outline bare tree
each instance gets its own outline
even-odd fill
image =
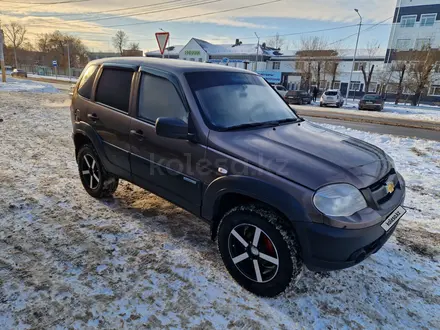
[[[37,40],[36,45],[38,50],[43,53],[48,53],[50,49],[49,40],[50,42],[50,34],[46,33],[44,34],[40,34],[37,36]]]
[[[410,60],[408,66],[408,86],[414,93],[412,100],[412,105],[416,106],[419,102],[421,96],[424,91],[428,88],[431,81],[433,69],[436,64],[436,62],[440,60],[440,50],[436,49],[432,49],[430,45],[425,45],[419,50],[410,52]]]
[[[401,97],[402,97],[404,82],[405,76],[407,69],[407,65],[408,61],[402,60],[400,61],[395,62],[397,63],[393,63],[391,69],[393,73],[397,73],[398,77],[398,84],[397,91],[395,99],[395,104],[398,105]]]
[[[126,33],[124,31],[120,30],[118,30],[115,35],[112,39],[113,45],[118,52],[122,55],[123,53],[123,48],[127,45],[128,41],[128,37]]]
[[[380,86],[379,88],[379,92],[383,97],[385,94],[386,90],[389,83],[392,78],[393,74],[392,68],[390,66],[386,65],[381,70],[377,72],[377,80]]]
[[[284,46],[285,42],[284,38],[282,38],[278,33],[273,37],[271,38],[266,41],[266,45],[268,46],[276,49],[280,49]]]
[[[14,52],[15,65],[16,69],[18,66],[17,51],[21,46],[25,40],[25,36],[27,31],[25,27],[17,22],[13,22],[9,25],[5,25],[5,31],[4,31],[6,36],[9,40]]]
[[[375,66],[372,61],[373,57],[375,57],[380,48],[380,44],[376,41],[372,41],[374,42],[368,42],[366,50],[367,50],[367,55],[370,60],[367,62],[366,66],[362,65],[361,68],[362,73],[364,78],[365,88],[365,92],[368,93]]]
[[[136,51],[140,50],[140,48],[139,43],[137,43],[133,42],[129,44],[128,49],[131,51]]]
[[[308,38],[302,38],[300,42],[300,49],[297,53],[299,61],[301,61],[308,64],[303,67],[302,74],[303,78],[305,82],[306,89],[309,89],[313,78],[319,90],[320,87],[321,79],[321,74],[326,66],[326,62],[331,58],[337,55],[337,52],[333,50],[329,50],[326,40],[319,37],[310,37]]]

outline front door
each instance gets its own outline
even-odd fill
[[[89,123],[96,131],[102,140],[103,147],[105,155],[110,164],[107,165],[109,171],[124,178],[130,178],[130,172],[129,153],[130,149],[129,136],[131,118],[129,115],[131,88],[134,69],[111,66],[104,66],[99,76],[95,94],[95,102],[89,105],[87,119]]]
[[[176,82],[173,78],[166,75],[155,75],[144,71],[140,73],[137,110],[135,117],[131,123],[130,130],[131,162],[132,176],[135,183],[179,205],[197,215],[200,213],[202,184],[198,178],[197,167],[198,161],[204,158],[206,146],[186,140],[177,140],[158,136],[155,131],[155,122],[158,117],[168,117],[179,118],[188,123],[189,109],[185,104],[183,95],[179,90]]]

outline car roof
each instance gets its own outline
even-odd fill
[[[326,90],[326,92],[337,92],[340,90],[336,89],[330,89]]]
[[[143,57],[115,57],[113,58],[108,58],[91,61],[90,64],[100,65],[105,63],[114,64],[144,66],[161,70],[176,74],[199,71],[207,71],[238,72],[252,74],[256,75],[256,73],[247,70],[230,67],[222,65],[183,60],[171,59],[166,59]]]

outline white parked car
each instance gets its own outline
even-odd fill
[[[284,98],[286,96],[287,92],[288,92],[284,86],[280,85],[275,85],[273,86],[278,93],[279,94]]]
[[[337,107],[341,107],[344,103],[344,99],[342,96],[340,91],[335,89],[329,89],[323,93],[320,99],[320,107],[332,105]]]

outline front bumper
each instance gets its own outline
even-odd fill
[[[405,194],[405,184],[403,179],[399,174],[400,187],[396,194],[388,201],[384,203],[382,209],[374,212],[368,211],[364,213],[366,219],[371,221],[372,214],[376,214],[376,219],[374,225],[364,228],[355,229],[339,228],[320,223],[302,222],[295,223],[295,229],[300,243],[302,260],[308,269],[315,271],[337,270],[351,267],[359,263],[380,249],[392,235],[399,221],[398,220],[387,232],[381,227],[382,223],[404,202]]]

